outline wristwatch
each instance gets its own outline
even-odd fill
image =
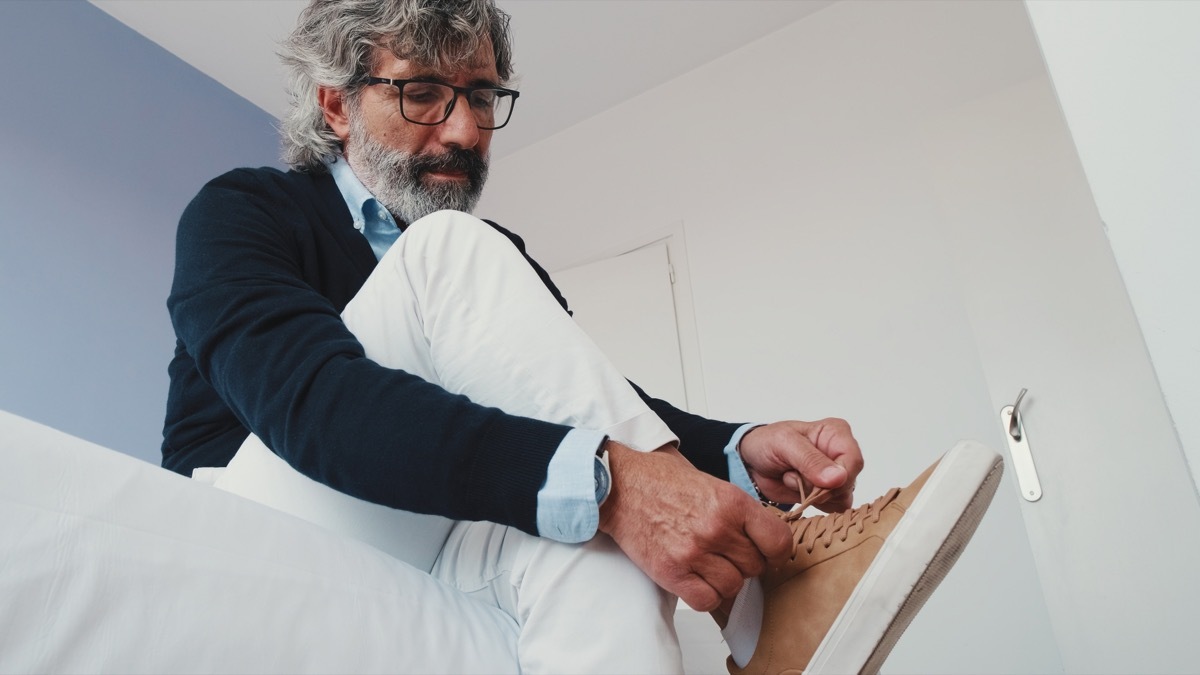
[[[595,495],[597,506],[602,505],[611,493],[612,485],[611,473],[609,465],[609,455],[608,451],[603,444],[598,450],[594,458],[594,475]]]

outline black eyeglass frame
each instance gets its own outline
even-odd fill
[[[495,130],[505,127],[511,119],[516,100],[521,95],[519,91],[496,86],[475,86],[461,87],[442,82],[423,79],[392,79],[373,76],[368,76],[363,80],[364,86],[379,84],[391,85],[396,87],[402,99],[404,85],[410,83],[435,84],[449,88],[455,93],[445,111],[443,118],[437,122],[421,122],[408,118],[404,111],[402,100],[397,102],[404,119],[411,123],[426,126],[436,126],[445,122],[451,115],[461,94],[469,101],[470,95],[476,91],[487,90],[498,92],[504,96],[510,96],[512,100],[508,116],[504,123],[498,126],[490,127],[481,126],[476,122],[477,127],[482,130]]]

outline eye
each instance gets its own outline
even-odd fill
[[[472,91],[468,97],[471,107],[478,109],[491,109],[495,104],[497,91],[490,89]]]
[[[411,103],[415,105],[427,105],[437,103],[446,99],[446,93],[447,89],[443,86],[431,83],[410,82],[405,84],[402,93],[405,103]]]
[[[404,93],[406,101],[414,103],[431,103],[436,102],[438,98],[435,93],[428,91],[405,91]]]

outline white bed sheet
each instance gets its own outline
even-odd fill
[[[363,543],[0,410],[0,672],[119,672],[123,673],[332,672],[516,672],[516,625],[507,614],[473,601],[427,575]]]

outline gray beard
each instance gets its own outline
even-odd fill
[[[466,170],[468,177],[467,184],[441,181],[428,183],[423,179],[426,172],[438,166],[454,162],[454,157],[445,158],[405,152],[391,148],[377,141],[367,133],[364,121],[356,109],[350,113],[350,132],[348,142],[348,160],[355,174],[376,199],[397,219],[406,225],[434,212],[447,209],[471,213],[478,202],[488,173],[488,161],[468,150],[452,151],[458,155],[458,168]]]

